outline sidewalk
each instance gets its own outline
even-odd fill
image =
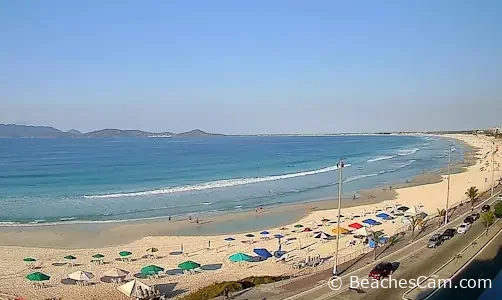
[[[496,236],[502,228],[502,221],[497,221],[490,229],[487,236],[484,232],[465,248],[437,270],[424,280],[424,283],[414,289],[408,291],[403,295],[403,299],[416,300],[421,300],[426,298],[436,290],[436,288],[428,288],[427,286],[431,281],[435,282],[438,288],[443,283],[450,278],[467,264],[477,255],[482,248]]]

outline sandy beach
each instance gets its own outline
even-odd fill
[[[64,299],[130,299],[116,289],[117,284],[100,282],[102,274],[113,267],[130,271],[126,279],[131,279],[143,266],[155,264],[168,270],[166,277],[141,280],[148,285],[157,285],[159,289],[171,296],[182,295],[215,282],[239,279],[255,275],[291,275],[300,272],[286,263],[276,263],[271,259],[261,262],[234,264],[227,259],[232,253],[241,252],[252,255],[255,248],[265,248],[272,252],[278,249],[278,240],[273,238],[273,234],[283,234],[282,250],[287,251],[292,262],[304,260],[307,255],[329,257],[334,253],[336,240],[322,242],[312,237],[312,233],[295,232],[295,223],[331,234],[336,224],[320,221],[326,218],[333,221],[337,218],[336,200],[329,199],[312,202],[264,209],[259,211],[244,212],[197,220],[155,220],[148,222],[130,222],[118,224],[92,225],[68,225],[29,227],[0,227],[0,292],[23,297],[27,299],[45,299],[49,297],[60,297]],[[447,188],[444,170],[431,174],[424,174],[405,184],[388,186],[360,192],[357,200],[346,199],[343,203],[341,227],[347,228],[350,223],[359,222],[367,218],[378,220],[375,215],[378,211],[401,205],[410,207],[415,206],[428,214],[434,214],[445,207]],[[450,183],[450,206],[466,201],[465,191],[471,186],[476,186],[481,192],[490,189],[492,164],[491,155],[493,140],[484,136],[462,135],[447,135],[448,138],[458,139],[474,149],[476,155],[467,153],[464,164],[454,166]],[[259,218],[279,218],[280,226],[274,228],[258,227],[253,232],[240,232],[231,226],[234,220],[248,219],[259,224]],[[25,276],[33,271],[22,259],[27,257],[37,258],[34,264],[37,270],[51,276],[44,289],[34,289]],[[96,276],[89,286],[66,285],[61,282],[71,273],[80,270],[91,272]],[[400,217],[373,227],[372,230],[382,230],[389,236],[407,226]],[[202,270],[193,275],[180,275],[178,264],[188,259],[202,264]],[[360,243],[350,247],[346,245],[353,236],[344,236],[340,241],[340,257],[366,247]],[[495,156],[495,181],[502,176],[500,168],[501,156],[498,152]],[[90,262],[96,252],[105,255],[105,264],[97,265]],[[118,253],[124,250],[132,252],[130,262],[118,261]],[[148,258],[145,250],[152,247],[158,248],[157,258]],[[64,258],[68,255],[76,256],[75,266],[68,267]],[[230,236],[236,239],[232,242],[226,242],[225,238]],[[271,233],[267,236],[259,233],[265,229]],[[179,235],[183,230],[189,234]],[[250,233],[255,237],[245,237]]]

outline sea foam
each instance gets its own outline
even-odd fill
[[[397,157],[394,155],[390,155],[392,156],[381,156],[367,160],[367,162],[374,162],[378,161],[391,159]]]

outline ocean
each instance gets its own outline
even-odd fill
[[[349,197],[363,189],[403,182],[421,173],[443,168],[447,165],[448,147],[453,146],[452,163],[463,159],[464,146],[451,139],[419,136],[395,136],[391,135],[361,136],[324,136],[218,137],[199,139],[150,138],[146,139],[0,139],[0,225],[113,222],[128,220],[222,213],[292,203],[306,202],[336,196],[338,187],[337,162],[342,157],[346,165],[343,171],[343,195]]]

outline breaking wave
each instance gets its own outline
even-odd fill
[[[421,149],[417,148],[413,148],[415,149],[402,150],[398,150],[397,153],[397,155],[402,156],[406,156],[411,155],[419,151]]]
[[[367,160],[367,162],[374,162],[378,161],[391,159],[397,157],[394,155],[390,156],[381,156],[371,159]]]

